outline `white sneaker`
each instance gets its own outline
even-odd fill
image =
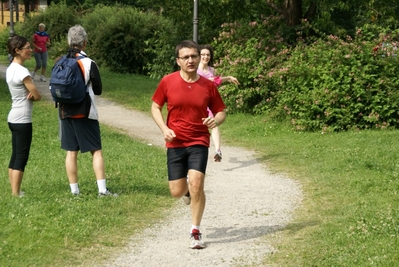
[[[103,197],[107,196],[118,197],[118,194],[110,192],[108,189],[104,192],[99,192],[98,197]]]
[[[18,195],[16,196],[20,198],[21,198],[25,196],[25,192],[21,191],[20,191]]]
[[[220,149],[216,150],[214,157],[215,162],[221,162],[222,158],[222,153]]]
[[[201,249],[205,248],[205,245],[203,241],[202,240],[202,236],[199,230],[193,229],[191,235],[190,240],[191,238],[191,243],[190,248],[195,249]]]
[[[32,71],[30,74],[32,79],[34,79],[35,76],[35,72]]]
[[[189,191],[187,194],[182,197],[183,201],[186,205],[190,205],[191,201],[191,197]]]
[[[46,82],[46,80],[44,76],[41,76],[40,79],[40,81],[45,82]]]

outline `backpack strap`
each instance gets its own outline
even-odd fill
[[[80,52],[82,51],[76,48],[70,48],[67,53],[66,57],[69,58],[76,58],[84,80],[85,80],[84,69],[83,63],[79,60],[88,57]],[[86,87],[90,82],[90,78],[89,80],[86,84]]]

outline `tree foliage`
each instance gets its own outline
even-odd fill
[[[242,86],[227,84],[221,86],[220,90],[230,112],[237,112],[262,114],[275,118],[290,120],[295,129],[327,132],[354,129],[399,127],[399,96],[397,92],[399,81],[396,74],[399,70],[399,64],[397,57],[399,41],[397,37],[398,31],[394,32],[392,40],[386,41],[393,45],[382,53],[373,53],[374,47],[382,41],[375,38],[385,29],[372,24],[366,24],[361,28],[357,28],[354,39],[347,34],[343,39],[338,36],[321,32],[305,20],[297,27],[295,43],[289,42],[281,34],[285,30],[281,25],[284,17],[267,17],[258,23],[225,25],[224,30],[213,43],[215,53],[221,56],[216,65],[219,73],[237,76]],[[315,32],[319,37],[311,40],[303,38],[303,32]]]
[[[135,8],[120,5],[108,6],[98,5],[93,12],[86,14],[82,20],[83,25],[87,31],[90,39],[90,44],[89,48],[90,54],[95,55],[96,61],[100,64],[106,65],[114,71],[124,73],[129,73],[148,74],[144,67],[154,60],[155,55],[147,50],[148,46],[149,40],[153,40],[155,33],[158,33],[166,44],[177,42],[175,38],[176,34],[172,23],[166,18],[157,16],[155,12],[143,12]]]
[[[199,43],[212,43],[215,49],[216,67],[219,73],[236,76],[241,83],[240,87],[225,83],[220,89],[227,104],[229,112],[242,112],[266,114],[275,118],[290,119],[296,129],[332,131],[359,128],[399,127],[399,115],[396,111],[399,104],[399,97],[395,90],[399,85],[399,81],[395,76],[399,69],[396,58],[385,58],[371,54],[372,48],[380,42],[379,36],[383,37],[385,32],[396,29],[399,21],[399,2],[392,0],[360,0],[356,1],[330,0],[199,0]],[[122,0],[117,3],[106,0],[63,0],[67,5],[74,6],[73,14],[82,14],[81,23],[87,28],[91,41],[88,50],[99,62],[115,71],[141,73],[158,78],[174,70],[174,47],[180,40],[193,38],[193,2],[172,0]],[[62,36],[63,32],[55,29],[58,24],[69,26],[69,22],[53,22],[58,16],[43,17],[51,20],[49,30],[55,36]]]

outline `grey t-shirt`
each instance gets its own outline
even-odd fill
[[[29,70],[17,63],[11,63],[6,72],[6,80],[11,95],[12,101],[12,106],[10,111],[8,115],[8,122],[13,123],[31,123],[32,119],[33,101],[27,99],[29,92],[22,81],[28,76],[30,76]]]

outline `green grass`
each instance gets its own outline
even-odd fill
[[[264,259],[265,265],[284,266],[396,266],[399,261],[397,250],[399,246],[399,146],[397,130],[364,131],[327,134],[294,132],[289,125],[270,121],[265,117],[240,114],[230,115],[221,127],[223,144],[245,147],[256,151],[258,159],[274,172],[285,174],[298,182],[302,187],[304,198],[292,221],[276,235],[264,237],[272,242],[279,251]],[[5,266],[63,266],[76,265],[99,255],[106,255],[121,247],[127,242],[129,235],[160,219],[174,203],[169,195],[166,178],[165,155],[163,150],[141,144],[104,126],[102,128],[106,166],[109,187],[122,195],[117,199],[98,199],[89,155],[80,155],[80,176],[81,190],[87,194],[79,198],[71,198],[64,168],[64,153],[58,146],[56,112],[52,106],[45,103],[35,103],[34,118],[34,138],[31,155],[22,186],[27,196],[21,199],[11,198],[6,169],[10,153],[10,135],[6,123],[10,102],[7,90],[1,87],[1,113],[3,126],[0,130],[0,159],[3,163],[4,173],[1,183],[0,203],[1,207],[0,224],[1,229],[0,262]],[[152,94],[158,82],[141,76],[113,74],[102,70],[105,96],[130,108],[149,112]]]
[[[127,107],[133,108],[140,111],[148,112],[150,111],[151,99],[153,93],[159,81],[151,79],[145,76],[135,75],[129,75],[117,74],[106,71],[102,71],[102,80],[104,89],[103,96],[119,103]]]
[[[397,141],[398,131],[368,131],[337,133],[326,135],[318,133],[303,133],[293,132],[288,125],[270,122],[259,116],[241,115],[231,115],[223,126],[222,133],[227,144],[251,147],[258,152],[259,160],[267,164],[276,172],[284,173],[301,183],[304,194],[304,200],[301,207],[296,212],[296,218],[283,230],[275,241],[280,252],[265,260],[265,264],[273,263],[277,266],[395,266],[399,260],[397,249],[399,245],[399,176],[399,142]]]
[[[328,134],[294,132],[288,124],[272,122],[261,116],[254,116],[243,114],[228,115],[226,122],[221,126],[223,144],[236,145],[256,150],[259,161],[267,165],[272,171],[285,174],[301,184],[304,195],[303,203],[295,212],[295,219],[275,237],[264,237],[272,239],[279,252],[265,259],[264,263],[279,266],[394,266],[399,260],[399,254],[397,253],[399,232],[399,178],[399,146],[397,130],[348,132]],[[112,98],[134,109],[148,110],[151,103],[150,99],[155,87],[151,88],[155,83],[149,79],[150,87],[133,84],[125,88],[119,79],[121,85],[113,90],[119,90],[120,98]],[[124,95],[129,93],[125,90],[131,90],[142,96],[143,103],[124,101]]]
[[[52,103],[36,102],[34,107],[33,122],[34,127],[33,140],[30,157],[22,184],[22,189],[25,193],[25,197],[21,198],[12,197],[7,172],[8,163],[11,152],[11,138],[7,123],[7,116],[11,103],[9,94],[4,81],[0,85],[0,124],[0,161],[3,167],[3,177],[0,181],[0,258],[1,266],[74,266],[89,261],[91,257],[97,258],[101,255],[105,257],[115,249],[121,248],[128,240],[129,236],[153,223],[158,222],[175,203],[168,190],[165,157],[165,150],[137,142],[102,125],[103,149],[106,167],[107,187],[121,195],[117,198],[98,198],[95,178],[93,173],[90,153],[79,155],[79,179],[82,195],[78,197],[71,196],[64,165],[65,153],[61,148],[57,135],[58,128],[57,112]]]

